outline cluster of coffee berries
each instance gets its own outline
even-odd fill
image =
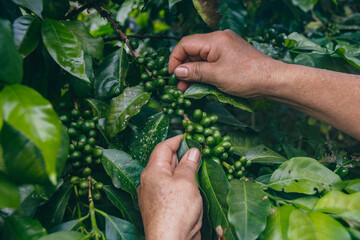
[[[92,112],[90,110],[86,110],[82,112],[75,108],[71,110],[69,115],[65,114],[60,117],[60,119],[67,128],[70,139],[69,154],[68,159],[71,163],[73,167],[78,168],[82,168],[88,166],[92,164],[100,164],[103,151],[102,149],[95,146],[97,133],[96,128],[96,124],[97,118],[93,116]]]
[[[164,106],[163,111],[169,115],[173,115],[174,114],[178,116],[183,117],[185,110],[191,106],[191,102],[189,99],[185,99],[181,90],[176,88],[177,87],[167,87],[162,92],[160,96],[161,101],[165,104],[165,108]]]
[[[258,42],[262,42],[269,43],[275,47],[282,47],[284,43],[285,37],[286,39],[286,34],[284,33],[282,33],[277,30],[273,28],[270,28],[265,30],[263,36],[257,36],[252,39]]]
[[[244,156],[242,156],[239,160],[235,161],[222,162],[223,168],[224,166],[226,173],[227,171],[227,177],[229,181],[234,178],[240,179],[243,175],[243,174],[246,169],[246,168],[251,166],[251,161],[249,160]]]
[[[100,200],[101,198],[101,192],[100,192],[103,188],[103,183],[95,181],[93,178],[88,178],[91,174],[91,168],[87,167],[83,169],[82,173],[82,177],[74,176],[71,177],[70,181],[73,185],[78,187],[78,192],[79,196],[87,196],[89,191],[89,180],[91,184],[91,190],[92,198],[95,200]]]

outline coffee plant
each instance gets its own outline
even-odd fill
[[[202,155],[197,180],[204,203],[203,225],[201,231],[203,239],[247,240],[252,239],[332,239],[341,240],[360,239],[360,145],[358,141],[326,124],[282,104],[266,100],[243,99],[226,94],[212,86],[200,83],[193,84],[184,92],[177,88],[178,79],[168,73],[168,61],[172,49],[183,36],[220,30],[231,29],[268,56],[286,62],[354,74],[360,74],[360,2],[353,0],[274,1],[196,0],[73,0],[0,0],[0,235],[2,239],[50,240],[59,239],[145,239],[138,203],[137,190],[142,172],[154,147],[166,139],[179,134],[185,134],[178,150],[179,159],[192,147],[200,148]]]

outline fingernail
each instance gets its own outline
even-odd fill
[[[189,72],[187,68],[185,67],[179,67],[174,70],[174,74],[177,76],[175,77],[184,78],[188,77]]]
[[[200,158],[200,151],[196,148],[191,148],[189,151],[188,157],[187,157],[189,161],[191,161],[195,163],[198,163]]]

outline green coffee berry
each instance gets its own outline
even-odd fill
[[[193,139],[198,142],[200,143],[204,143],[205,141],[205,137],[201,134],[194,134]]]
[[[196,122],[200,122],[202,118],[202,110],[198,109],[196,109],[195,111],[194,109],[193,116],[193,120]]]
[[[205,127],[206,127],[210,126],[212,122],[210,117],[203,117],[201,121],[200,120],[200,124]]]
[[[214,147],[212,153],[213,151],[214,155],[220,157],[218,156],[222,155],[223,152],[224,154],[224,148],[222,146],[218,145]]]
[[[137,39],[130,39],[129,42],[130,47],[134,49],[135,50],[139,47],[139,43]]]
[[[207,137],[213,134],[213,130],[210,128],[205,128],[203,133],[205,137],[206,136]]]
[[[161,96],[161,100],[166,103],[170,103],[174,101],[175,99],[173,95],[169,94],[165,94]]]
[[[145,86],[145,90],[149,92],[150,92],[154,91],[155,87],[155,86],[154,82],[150,81],[147,81],[144,86]]]
[[[89,188],[89,184],[87,180],[83,180],[79,183],[79,187],[82,189],[86,189]]]
[[[170,85],[176,85],[178,81],[175,75],[176,74],[171,74],[169,78],[168,83]]]
[[[145,58],[143,57],[139,57],[141,56],[138,57],[135,59],[136,63],[141,64],[143,64],[145,62]]]
[[[79,183],[80,182],[80,178],[76,176],[71,177],[71,181],[70,179],[71,184],[75,184],[74,185]]]
[[[183,116],[184,114],[184,110],[185,109],[179,108],[178,109],[177,108],[175,112],[177,116]]]
[[[198,133],[203,133],[204,129],[202,125],[200,124],[195,124],[194,129],[195,132]]]
[[[152,78],[145,72],[141,74],[141,79],[145,81],[149,80]]]
[[[216,145],[216,141],[214,137],[212,136],[208,136],[206,139],[206,144],[211,147],[215,146]]]
[[[103,149],[99,148],[94,148],[92,151],[92,155],[95,157],[101,157],[103,154]]]

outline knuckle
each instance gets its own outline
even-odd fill
[[[192,78],[194,79],[191,79],[199,82],[202,81],[202,74],[201,63],[199,62],[195,62],[193,65],[193,74]]]

